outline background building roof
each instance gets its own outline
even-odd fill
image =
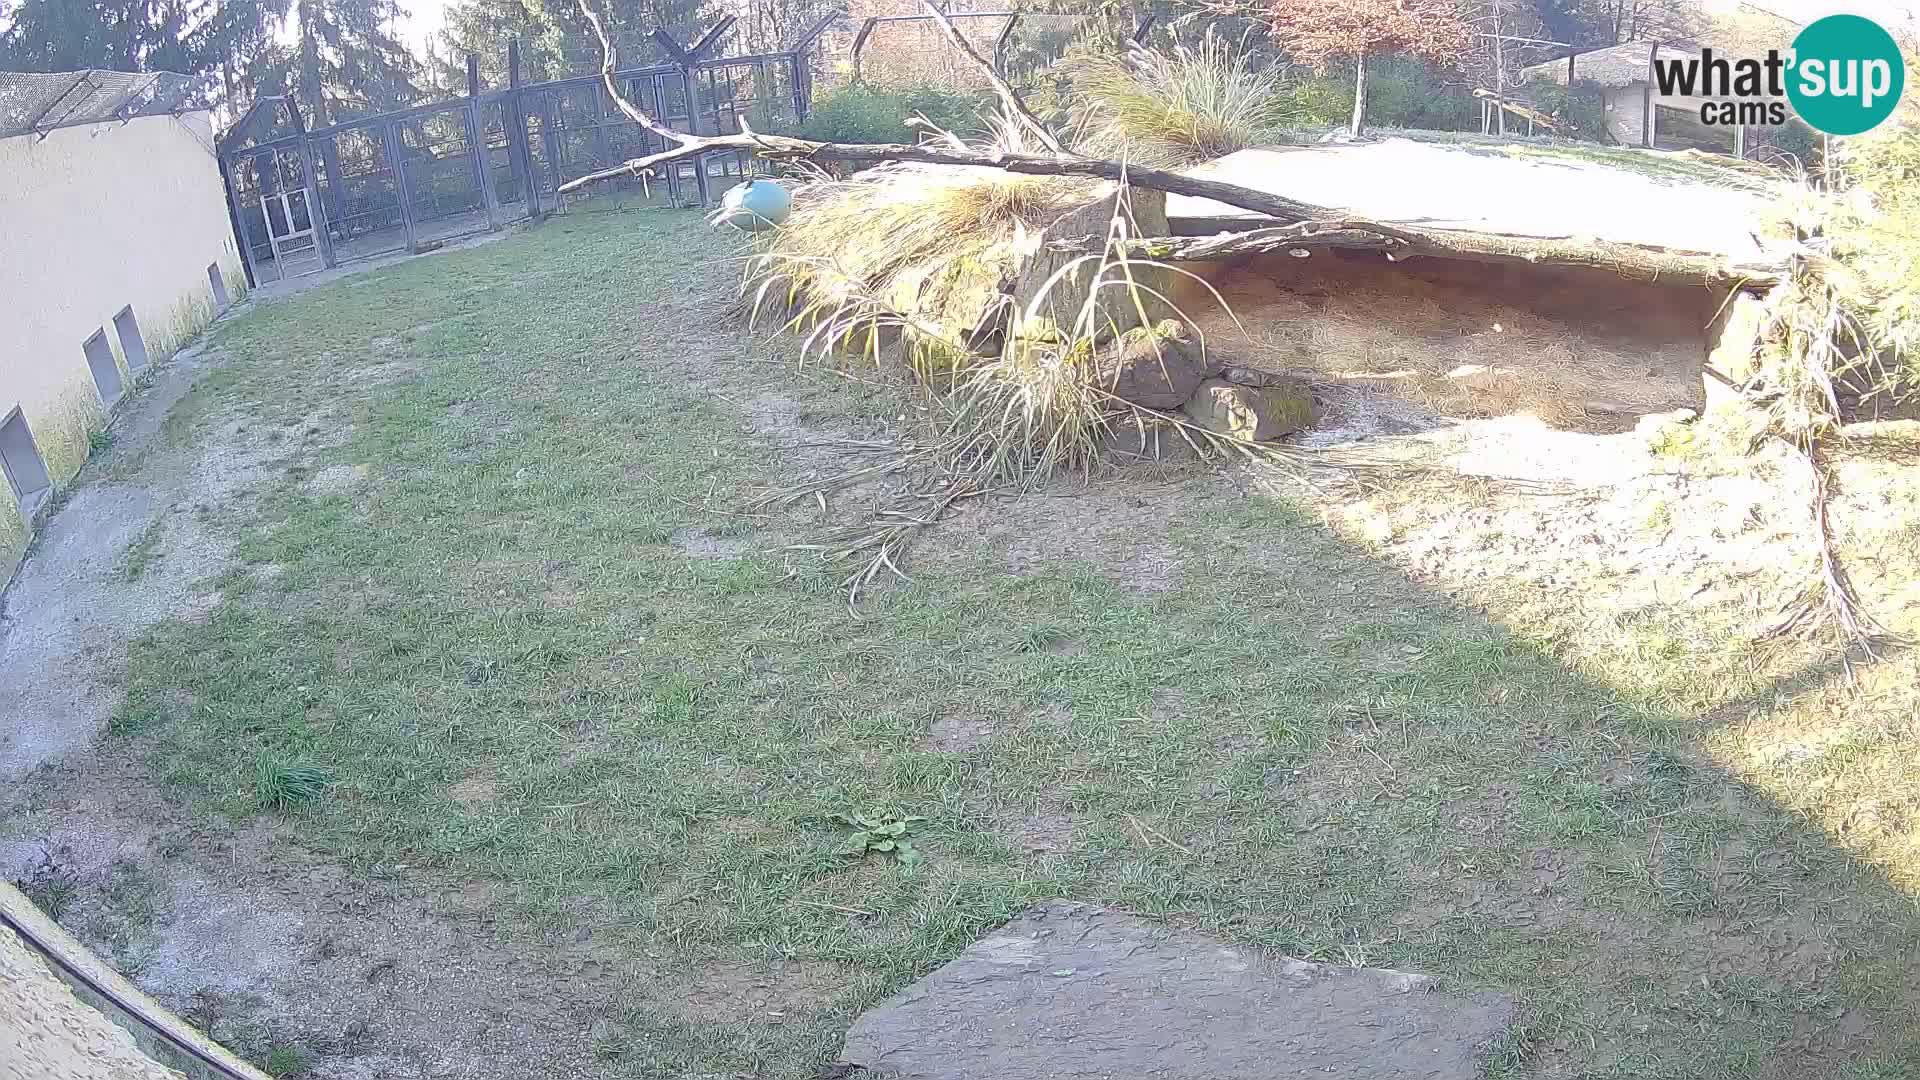
[[[1573,77],[1577,80],[1590,81],[1609,88],[1619,88],[1650,81],[1650,56],[1655,44],[1645,41],[1637,41],[1576,54],[1573,60]],[[1523,68],[1520,75],[1526,80],[1543,79],[1565,85],[1568,80],[1568,62],[1563,58]],[[1661,59],[1698,59],[1700,53],[1669,46],[1658,46]]]
[[[140,116],[169,114],[200,107],[192,79],[173,73],[131,73],[102,70],[44,74],[0,71],[0,138],[106,121],[122,121]]]

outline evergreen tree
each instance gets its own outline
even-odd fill
[[[405,14],[394,0],[291,0],[292,47],[281,59],[286,68],[278,80],[292,90],[306,112],[306,122],[311,129],[412,104],[421,97],[416,81],[421,73],[420,63],[390,29]]]
[[[455,0],[446,10],[442,39],[448,54],[443,63],[458,67],[463,84],[465,57],[470,53],[478,55],[483,79],[491,86],[506,82],[506,42],[515,35],[521,39],[522,79],[529,82],[593,73],[601,66],[600,46],[574,0]],[[594,0],[614,42],[619,65],[625,69],[667,62],[668,58],[650,36],[655,28],[665,29],[685,45],[700,29],[704,0]]]
[[[131,72],[167,71],[201,79],[209,88],[217,82],[221,63],[266,39],[275,16],[275,0],[23,0],[9,7],[0,2],[6,28],[0,31],[0,69],[39,72],[103,69]]]
[[[196,77],[219,102],[228,123],[261,97],[292,93],[313,127],[410,104],[419,98],[420,63],[390,30],[403,13],[394,0],[21,0],[6,11],[7,28],[0,32],[0,70],[65,71],[94,68],[128,71],[169,71]]]

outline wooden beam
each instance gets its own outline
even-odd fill
[[[400,121],[389,120],[380,124],[385,154],[395,179],[395,187],[406,237],[408,251],[413,252],[417,247],[417,241],[411,185],[407,175],[403,141],[400,136]]]
[[[852,77],[854,82],[859,82],[862,74],[862,55],[866,41],[880,21],[880,17],[869,17],[862,24],[853,41],[850,52],[853,70]]]
[[[531,220],[538,222],[544,215],[526,131],[519,39],[517,35],[508,39],[508,91],[503,103],[503,122],[507,127],[511,164],[520,176],[523,197]]]

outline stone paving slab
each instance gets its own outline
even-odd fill
[[[869,1070],[866,1076],[950,1080],[1065,1080],[1150,1077],[1159,1080],[1248,1080],[1300,1076],[1378,1080],[1475,1080],[1479,1053],[1512,1024],[1515,1003],[1504,995],[1437,993],[1429,977],[1389,970],[1341,967],[1268,956],[1089,905],[1053,901],[1030,910],[973,944],[960,956],[857,1019],[846,1038],[841,1061]]]

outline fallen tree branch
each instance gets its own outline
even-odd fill
[[[1630,279],[1763,289],[1779,282],[1782,269],[1776,265],[1732,262],[1714,254],[1573,237],[1536,237],[1453,229],[1436,229],[1347,217],[1325,217],[1285,225],[1194,237],[1181,236],[1137,238],[1126,243],[1127,254],[1163,261],[1211,260],[1300,249],[1331,248],[1384,251],[1395,258],[1423,255],[1482,262],[1598,268]],[[1057,240],[1048,245],[1050,250],[1073,253],[1099,251],[1105,239],[1092,236]]]
[[[1290,223],[1328,217],[1336,213],[1326,208],[1234,185],[1106,160],[958,150],[937,145],[878,144],[838,144],[748,131],[735,134],[705,137],[678,135],[676,147],[577,178],[561,186],[561,193],[569,193],[595,183],[624,176],[637,176],[653,168],[711,151],[747,151],[772,160],[877,164],[892,161],[989,168],[1027,175],[1080,176],[1117,181],[1164,192],[1210,199]]]
[[[1114,161],[1072,156],[1019,101],[1017,96],[930,1],[923,0],[950,40],[987,74],[1012,116],[1055,153],[1046,155],[973,151],[949,135],[939,144],[842,144],[755,132],[740,115],[741,132],[707,137],[677,132],[655,121],[621,94],[614,80],[614,49],[600,19],[585,0],[577,0],[604,51],[601,73],[606,90],[626,116],[671,145],[666,150],[581,176],[558,187],[561,195],[622,176],[645,177],[653,168],[716,151],[745,151],[770,160],[875,164],[893,161],[996,169],[1024,175],[1082,176],[1209,200],[1262,215],[1279,224],[1209,237],[1164,237],[1129,240],[1127,252],[1168,261],[1212,259],[1305,247],[1383,250],[1394,256],[1427,255],[1484,262],[1589,267],[1637,280],[1663,280],[1760,289],[1779,282],[1783,266],[1735,263],[1716,255],[1576,237],[1525,237],[1460,230],[1431,229],[1352,218],[1340,211],[1237,185]],[[1057,250],[1098,250],[1105,238],[1087,237],[1080,248],[1053,246]]]
[[[1558,132],[1562,130],[1562,124],[1557,118],[1518,102],[1509,101],[1492,91],[1482,88],[1477,88],[1472,92],[1474,97],[1482,99],[1493,99],[1495,105],[1504,111],[1543,127],[1550,131]]]
[[[1173,236],[1136,238],[1125,242],[1124,249],[1128,255],[1167,261],[1197,261],[1320,247],[1364,248],[1388,250],[1406,249],[1411,239],[1393,227],[1374,222],[1343,218],[1326,218],[1303,221],[1288,225],[1252,229],[1244,232],[1223,232],[1208,236]],[[1107,247],[1106,237],[1090,235],[1055,239],[1046,245],[1049,250],[1064,253],[1094,253]]]
[[[983,71],[1015,119],[1051,151],[1052,155],[996,154],[971,150],[951,139],[945,146],[890,144],[838,144],[753,132],[744,116],[738,117],[742,132],[704,137],[675,131],[656,121],[621,94],[614,80],[615,50],[601,20],[586,0],[575,0],[602,46],[602,84],[625,116],[670,144],[666,150],[579,177],[558,187],[563,195],[596,183],[625,176],[642,177],[655,168],[715,151],[747,151],[772,160],[877,164],[889,161],[996,168],[1029,175],[1080,176],[1133,183],[1150,189],[1211,199],[1290,223],[1328,216],[1325,208],[1229,184],[1069,155],[1050,131],[1020,102],[1016,93],[958,33],[950,19],[929,0],[922,0],[949,39]]]
[[[922,0],[923,6],[940,28],[946,39],[971,60],[986,76],[1008,114],[1013,119],[1042,145],[1056,155],[1071,156],[1044,124],[1027,109],[1015,91],[974,48],[960,33],[940,5],[931,0]]]

